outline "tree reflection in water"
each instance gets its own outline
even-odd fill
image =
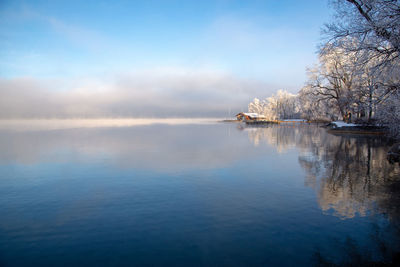
[[[400,263],[399,257],[400,231],[399,227],[400,217],[400,168],[398,163],[394,164],[389,163],[386,156],[390,146],[389,141],[384,138],[375,136],[362,136],[334,135],[327,133],[326,129],[313,125],[285,125],[247,129],[249,138],[256,146],[263,142],[275,146],[278,152],[283,153],[294,147],[299,151],[299,163],[305,171],[305,185],[314,189],[317,195],[317,201],[322,211],[326,214],[331,214],[342,219],[347,219],[377,214],[382,214],[388,218],[389,225],[377,225],[371,237],[377,247],[369,250],[375,252],[375,257],[369,256],[349,236],[344,244],[337,244],[348,253],[343,253],[346,257],[335,263],[323,257],[322,253],[316,252],[315,258],[317,265],[326,266],[381,266],[394,265]],[[391,238],[385,238],[388,234]]]
[[[342,257],[337,260],[330,260],[322,254],[320,250],[318,249],[313,256],[313,261],[315,266],[361,266],[365,267],[372,266],[400,266],[400,248],[398,244],[400,234],[398,228],[393,229],[393,227],[382,227],[376,226],[370,237],[370,239],[375,242],[374,247],[370,248],[365,252],[354,240],[349,237],[342,243],[337,242],[337,247],[341,248],[342,252]],[[390,239],[386,238],[388,234],[393,234],[395,238]],[[374,256],[373,257],[371,251],[375,251]]]

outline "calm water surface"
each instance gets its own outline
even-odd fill
[[[90,265],[99,266],[120,265],[143,266],[305,266],[324,263],[353,263],[390,262],[394,254],[398,252],[400,211],[399,207],[400,169],[398,165],[392,165],[385,159],[389,144],[383,138],[335,136],[316,126],[273,126],[266,128],[247,128],[235,123],[211,123],[205,122],[190,124],[186,121],[182,123],[126,124],[102,124],[97,127],[74,124],[70,127],[42,127],[7,125],[0,128],[0,266],[57,266]]]

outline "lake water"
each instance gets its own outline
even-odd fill
[[[111,266],[115,265],[150,266],[303,266],[326,264],[390,262],[399,250],[399,199],[400,167],[385,160],[389,147],[387,141],[378,137],[335,136],[314,125],[275,125],[264,128],[247,128],[237,123],[219,123],[209,120],[108,121],[96,123],[51,121],[21,122],[5,121],[0,124],[0,265],[11,266]]]

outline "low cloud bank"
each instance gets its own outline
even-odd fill
[[[170,69],[161,69],[163,70],[139,71],[100,78],[84,78],[69,80],[57,80],[28,78],[0,79],[0,118],[84,118],[107,117],[227,117],[230,111],[233,116],[235,112],[247,109],[247,105],[254,96],[266,96],[277,89],[272,86],[258,81],[237,78],[227,73],[213,71],[193,71]]]

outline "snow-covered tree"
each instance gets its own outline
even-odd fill
[[[367,61],[364,60],[365,52],[355,49],[361,45],[359,40],[348,37],[341,39],[340,44],[344,47],[339,47],[329,42],[320,50],[319,65],[309,70],[309,79],[307,85],[300,92],[303,113],[308,117],[315,119],[323,117],[334,119],[338,117],[342,117],[349,112],[351,112],[354,120],[361,120],[365,122],[371,122],[381,107],[386,107],[395,103],[390,98],[395,98],[396,87],[391,85],[398,83],[400,75],[399,64],[392,63],[391,65],[376,67],[380,59],[376,58],[372,58]],[[352,51],[347,50],[350,47],[355,47]],[[382,116],[378,119],[382,120]]]
[[[379,105],[379,107],[376,112],[376,117],[380,123],[387,126],[394,137],[400,138],[400,92],[396,90],[396,92],[392,94],[383,102]]]
[[[357,51],[365,64],[369,63],[375,73],[386,72],[386,73],[395,71],[399,63],[400,47],[400,1],[396,0],[331,0],[332,5],[336,8],[336,22],[326,25],[325,34],[328,43],[335,47],[340,47],[349,52]],[[382,81],[382,85],[394,90],[400,90],[400,84],[398,79],[387,79]],[[357,45],[347,42],[343,42],[347,37],[357,41]],[[371,65],[372,60],[374,64]]]
[[[349,53],[340,47],[336,47],[328,43],[321,49],[319,59],[319,65],[309,70],[309,78],[307,86],[310,89],[302,92],[316,96],[315,100],[318,102],[323,102],[328,105],[335,105],[340,113],[339,115],[343,116],[352,109],[352,105],[354,102],[354,96],[353,91],[355,78],[359,72],[358,63],[358,53],[356,52]],[[353,43],[353,40],[347,40],[347,42]]]
[[[331,101],[327,101],[321,100],[319,96],[311,93],[313,89],[309,86],[305,86],[300,90],[299,95],[299,100],[301,112],[301,117],[308,120],[337,120],[339,112],[337,106]]]
[[[283,90],[279,90],[277,93],[261,101],[259,99],[255,98],[253,102],[248,105],[249,112],[253,112],[261,114],[265,116],[269,120],[286,119],[295,118],[299,117],[299,110],[300,112],[299,101],[297,95],[295,95]]]

